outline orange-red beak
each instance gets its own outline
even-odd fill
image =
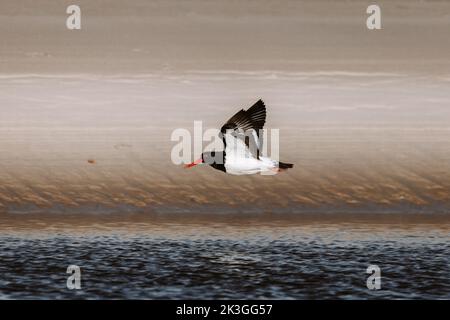
[[[187,164],[183,167],[186,168],[190,168],[201,163],[203,163],[203,160],[201,159],[199,159],[189,164]]]

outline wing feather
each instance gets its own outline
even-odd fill
[[[231,130],[236,139],[243,139],[247,147],[256,158],[259,159],[259,155],[262,144],[262,138],[259,137],[260,130],[262,130],[265,124],[266,118],[266,108],[264,102],[260,99],[252,106],[247,110],[242,109],[234,115],[222,126],[221,131],[222,137],[225,147],[227,142],[224,135]]]

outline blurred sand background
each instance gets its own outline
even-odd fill
[[[382,31],[369,31],[366,27],[366,7],[375,1],[339,1],[253,0],[241,1],[201,0],[159,0],[153,1],[135,0],[125,3],[118,0],[72,1],[34,0],[2,1],[0,5],[0,71],[4,73],[151,73],[158,71],[213,70],[256,70],[321,71],[325,70],[411,72],[445,72],[449,70],[450,30],[450,4],[446,1],[407,0],[377,1],[382,11]],[[79,4],[82,12],[82,31],[68,31],[65,26],[67,5]]]
[[[72,1],[22,1],[0,1],[0,212],[21,213],[106,212],[201,213],[395,213],[448,213],[450,202],[450,3],[443,1],[378,1],[382,10],[382,31],[368,31],[365,25],[366,9],[370,1],[130,1],[78,1],[82,11],[82,31],[68,31],[65,26],[65,9]],[[193,120],[204,120],[204,128],[220,127],[225,120],[241,108],[249,106],[261,97],[268,106],[267,128],[280,128],[282,161],[295,163],[295,168],[283,175],[242,177],[228,176],[207,166],[186,170],[171,163],[170,152],[175,143],[170,141],[170,133],[177,128],[193,129]]]

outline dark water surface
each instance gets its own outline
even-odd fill
[[[223,298],[326,299],[381,298],[385,299],[408,298],[450,298],[450,228],[447,218],[426,220],[410,218],[385,219],[381,217],[358,221],[352,218],[306,218],[302,219],[249,217],[217,218],[179,218],[167,219],[96,217],[83,218],[69,217],[60,218],[2,217],[0,231],[0,298],[36,298],[43,299],[64,298],[134,298],[138,299],[181,298]],[[374,263],[381,268],[382,283],[381,290],[371,291],[366,288],[366,268]],[[81,268],[81,290],[69,290],[66,286],[67,277],[66,268],[73,263]]]

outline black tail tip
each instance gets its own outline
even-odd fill
[[[279,162],[279,165],[278,165],[280,169],[286,169],[293,168],[293,164],[287,163]]]

